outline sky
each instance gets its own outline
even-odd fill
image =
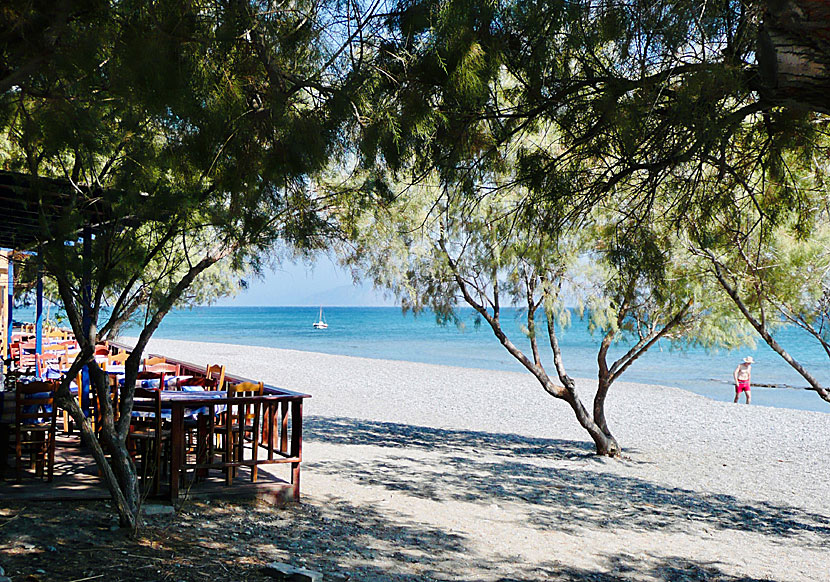
[[[266,272],[262,279],[250,279],[248,289],[241,291],[237,296],[219,301],[217,305],[232,306],[387,306],[395,305],[394,301],[383,297],[383,293],[372,289],[371,285],[355,285],[350,274],[337,265],[330,257],[322,255],[311,265],[285,262],[276,270]]]

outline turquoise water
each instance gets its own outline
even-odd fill
[[[486,325],[476,326],[473,310],[463,310],[463,327],[437,325],[432,315],[404,315],[397,307],[354,307],[326,308],[324,313],[329,329],[316,331],[312,326],[318,315],[318,308],[296,307],[203,307],[169,314],[155,335],[160,338],[221,342],[282,348],[355,356],[400,360],[476,368],[516,371],[525,370],[503,348]],[[707,352],[701,349],[673,350],[665,343],[656,346],[624,373],[621,380],[676,386],[718,400],[733,400],[732,371],[745,355],[752,355],[756,362],[753,368],[753,381],[766,384],[806,386],[805,382],[764,344],[753,350]],[[584,322],[577,320],[562,333],[560,341],[567,370],[573,377],[595,377],[597,372],[596,355],[600,337],[590,335]],[[756,387],[752,392],[754,404],[830,412],[830,406],[810,390]],[[826,385],[830,383],[826,356],[796,328],[781,333],[780,341]],[[529,349],[529,342],[521,332],[521,317],[518,311],[505,310],[501,321],[516,345]],[[549,355],[549,372],[555,373]],[[623,354],[623,347],[617,347],[615,354]]]
[[[432,315],[404,315],[397,307],[325,307],[324,314],[330,328],[316,331],[312,326],[318,315],[318,307],[203,307],[169,313],[154,336],[160,338],[253,345],[356,356],[521,372],[523,368],[503,348],[486,325],[476,326],[472,310],[462,311],[464,326],[439,326]],[[718,400],[733,400],[732,371],[745,355],[752,355],[756,362],[753,368],[753,382],[803,387],[807,384],[764,344],[737,352],[724,351],[710,352],[697,348],[684,351],[672,350],[666,342],[654,347],[623,374],[621,380],[675,386]],[[596,377],[596,354],[600,338],[589,333],[585,324],[578,320],[559,337],[568,374],[577,377]],[[752,391],[753,404],[830,412],[830,406],[810,390],[755,387]],[[830,367],[824,353],[799,330],[790,327],[779,335],[780,342],[826,385],[830,384]],[[521,319],[518,311],[505,310],[501,321],[514,343],[529,350],[529,341],[520,333]],[[547,352],[546,367],[554,374],[551,358]],[[24,319],[28,309],[16,312],[16,319]],[[622,346],[610,355],[622,353]]]

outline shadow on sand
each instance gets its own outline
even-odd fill
[[[566,565],[555,560],[558,551],[556,547],[549,548],[551,559],[545,563],[529,565],[518,556],[502,556],[500,563],[486,563],[472,555],[462,536],[411,522],[393,522],[372,508],[343,501],[335,504],[326,502],[323,509],[307,505],[292,515],[290,527],[264,528],[263,532],[268,532],[260,542],[260,548],[290,548],[293,553],[289,561],[308,557],[307,567],[323,572],[327,581],[359,580],[363,582],[434,582],[439,581],[486,582],[630,582],[634,580],[662,580],[676,582],[759,582],[770,579],[726,573],[723,564],[702,562],[678,556],[636,556],[628,554],[609,554],[597,569],[584,569]],[[268,522],[270,513],[265,512],[253,519],[261,524]]]
[[[401,450],[367,462],[307,460],[306,468],[436,501],[444,499],[490,504],[513,500],[526,503],[531,524],[541,529],[575,532],[582,528],[610,528],[642,531],[686,531],[692,526],[702,529],[731,529],[779,537],[793,537],[809,532],[816,544],[830,533],[830,518],[791,506],[741,500],[733,496],[668,487],[642,479],[615,475],[607,465],[616,461],[593,457],[591,443],[526,437],[515,435],[438,429],[349,419],[312,417],[307,420],[305,440],[337,444],[368,445]],[[419,451],[417,455],[407,456],[405,450]]]

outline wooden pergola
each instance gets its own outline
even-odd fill
[[[54,238],[49,232],[51,224],[55,224],[72,212],[80,212],[84,218],[85,225],[77,234],[77,238],[71,242],[83,241],[85,259],[88,255],[92,233],[95,226],[107,220],[104,203],[101,196],[85,187],[79,187],[68,180],[38,177],[16,172],[0,171],[0,313],[2,337],[2,357],[7,357],[12,334],[14,297],[14,271],[15,255],[37,255],[39,245]],[[42,352],[42,279],[38,272],[36,294],[36,336],[37,354]]]

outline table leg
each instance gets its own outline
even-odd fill
[[[197,417],[197,443],[196,452],[197,464],[206,464],[207,462],[209,441],[208,420],[207,415],[199,414]],[[207,478],[209,469],[205,468],[201,468],[196,471],[196,478]]]
[[[181,467],[183,463],[184,443],[183,407],[179,406],[173,403],[171,409],[172,424],[171,429],[171,445],[172,449],[171,456],[170,495],[173,501],[178,500]]]

